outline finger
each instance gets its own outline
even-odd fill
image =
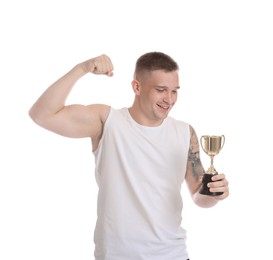
[[[217,174],[212,176],[211,180],[213,181],[217,181],[225,179],[225,176],[222,172],[221,174]]]
[[[218,200],[222,200],[228,197],[229,195],[229,190],[227,189],[223,190],[225,191],[222,190],[218,192],[223,192],[223,194],[218,196],[214,196],[215,199]]]
[[[113,74],[113,67],[112,63],[108,60],[103,59],[98,61],[97,61],[93,64],[95,64],[94,73],[97,74],[104,74],[108,76],[112,76]]]
[[[113,76],[113,71],[111,70],[112,71],[108,71],[104,69],[95,68],[93,72],[95,74],[106,75],[110,77]]]
[[[228,185],[228,184],[227,180],[223,179],[219,179],[221,180],[215,180],[211,182],[208,183],[208,187],[227,187]]]
[[[227,196],[227,191],[222,187],[220,188],[211,188],[208,190],[212,193],[215,193],[219,195],[216,197],[221,196],[221,198],[227,197],[228,195]]]
[[[229,191],[228,182],[224,180],[223,181],[219,181],[211,182],[208,184],[209,190],[212,192],[221,192],[225,193],[225,197],[227,197],[229,193]]]

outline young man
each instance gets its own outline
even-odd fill
[[[194,202],[201,207],[212,207],[219,201],[224,199],[229,195],[228,184],[224,174],[215,175],[208,185],[211,192],[224,192],[218,196],[199,195],[204,171],[199,156],[199,146],[198,139],[194,130],[189,124],[172,118],[168,114],[176,102],[179,88],[179,68],[176,62],[166,54],[157,52],[143,54],[137,61],[132,86],[135,96],[132,106],[128,108],[115,109],[107,105],[98,104],[86,105],[65,105],[66,99],[75,83],[87,73],[113,75],[113,66],[109,56],[103,55],[93,58],[79,64],[49,87],[40,97],[32,107],[29,112],[30,117],[39,125],[58,134],[71,138],[87,137],[91,138],[96,165],[95,170],[97,182],[99,187],[97,221],[94,238],[95,242],[95,260],[101,260],[184,260],[188,259],[185,230],[181,226],[181,214],[182,210],[181,185],[185,179]]]

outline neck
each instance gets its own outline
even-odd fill
[[[151,127],[155,127],[161,125],[163,121],[163,119],[161,120],[155,120],[149,119],[147,115],[134,103],[128,110],[131,116],[134,120],[135,121],[139,124],[145,126]]]

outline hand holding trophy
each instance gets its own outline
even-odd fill
[[[215,156],[220,152],[224,145],[225,141],[225,137],[224,135],[220,136],[214,136],[204,135],[206,136],[201,136],[200,142],[203,150],[209,157],[210,155],[211,162],[210,166],[203,176],[202,185],[201,189],[199,193],[201,194],[215,196],[223,194],[223,192],[210,192],[208,187],[207,186],[208,182],[212,182],[211,178],[213,177],[211,176],[218,174],[218,173],[214,167],[213,163],[214,157]]]

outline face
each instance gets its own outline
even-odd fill
[[[149,73],[150,74],[145,75],[138,80],[134,80],[132,83],[134,91],[136,95],[136,104],[138,116],[138,121],[143,124],[149,126],[155,126],[160,125],[167,116],[177,100],[177,92],[179,88],[179,79],[177,71],[167,72],[161,70],[157,70]]]

